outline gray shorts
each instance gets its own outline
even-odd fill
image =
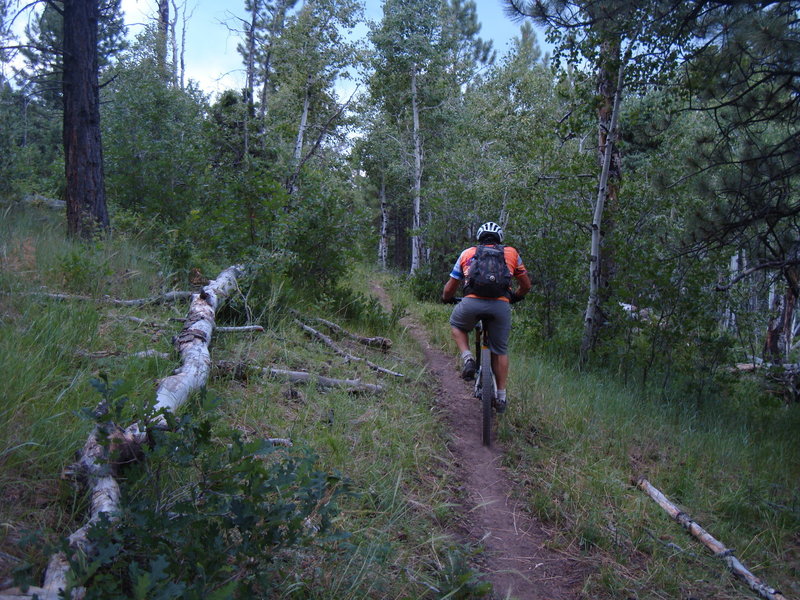
[[[479,319],[483,317],[488,331],[489,348],[492,353],[499,355],[506,355],[508,351],[508,342],[511,325],[511,310],[510,303],[502,300],[471,298],[465,298],[453,308],[450,320],[450,325],[468,333],[472,330]]]

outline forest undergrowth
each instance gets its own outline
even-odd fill
[[[248,319],[266,327],[263,333],[218,333],[213,340],[213,359],[250,364],[247,373],[216,372],[204,393],[193,398],[174,423],[181,436],[147,450],[147,462],[124,471],[122,520],[112,526],[105,523],[94,532],[101,555],[93,561],[72,566],[93,597],[247,597],[336,598],[467,597],[481,588],[480,575],[469,566],[471,550],[447,533],[452,494],[442,430],[433,413],[434,389],[426,373],[420,351],[397,324],[402,307],[390,314],[363,293],[332,293],[313,302],[278,282],[255,290],[246,288],[220,312],[217,325],[239,325]],[[87,245],[65,242],[58,216],[9,209],[3,222],[0,369],[5,386],[0,407],[0,582],[3,589],[14,582],[39,585],[49,554],[85,520],[86,497],[77,484],[60,478],[93,427],[92,410],[105,397],[124,425],[144,413],[159,380],[174,368],[178,356],[135,358],[130,354],[149,349],[171,353],[171,337],[179,331],[186,304],[125,308],[83,300],[59,301],[39,295],[44,291],[117,298],[146,298],[171,289],[191,289],[185,272],[170,280],[160,254],[119,236],[113,241]],[[359,362],[349,364],[301,331],[289,309],[334,320],[353,330],[394,340],[388,353],[361,347],[348,349],[405,377],[380,376]],[[377,395],[291,384],[259,375],[257,367],[274,367],[384,385],[385,393]],[[293,448],[269,447],[266,438],[291,438]],[[204,273],[212,278],[224,265],[204,265]],[[262,517],[270,527],[250,527]]]
[[[219,314],[218,325],[259,323],[264,333],[217,333],[212,358],[251,367],[215,373],[205,392],[193,398],[161,442],[149,449],[146,462],[127,470],[123,488],[124,519],[96,530],[100,557],[73,567],[97,598],[110,589],[123,597],[234,597],[253,590],[267,598],[466,598],[486,595],[486,586],[474,565],[481,546],[453,538],[459,484],[449,466],[446,432],[437,416],[434,386],[419,350],[398,321],[405,310],[424,325],[439,348],[455,354],[446,327],[448,307],[414,301],[405,280],[359,268],[341,290],[310,298],[279,279],[246,288]],[[756,574],[788,596],[800,594],[800,489],[797,406],[789,405],[752,417],[718,406],[674,405],[617,384],[605,373],[581,373],[530,350],[518,330],[514,333],[510,410],[499,422],[498,435],[517,496],[551,533],[553,549],[577,555],[593,567],[583,589],[585,598],[742,598],[751,592],[630,482],[643,475],[726,545]],[[136,419],[153,399],[156,381],[173,370],[177,356],[134,358],[131,353],[152,348],[168,354],[186,310],[184,303],[133,308],[83,300],[58,301],[38,295],[44,291],[121,298],[149,297],[173,289],[191,289],[187,271],[165,263],[164,254],[123,236],[89,245],[65,241],[58,216],[8,208],[0,227],[0,377],[5,382],[0,410],[0,584],[38,582],[50,552],[83,522],[87,499],[75,483],[60,477],[94,425],[90,412],[104,396],[114,408],[113,418]],[[335,321],[358,334],[389,337],[395,342],[388,352],[347,345],[349,350],[405,377],[379,375],[361,363],[347,363],[301,331],[289,309]],[[256,367],[274,367],[380,384],[387,390],[378,396],[290,384],[262,376]],[[368,279],[381,278],[396,307],[390,314],[366,294]],[[290,438],[294,448],[277,448],[263,442],[267,438]],[[202,274],[211,277],[228,265],[205,263]],[[282,526],[255,527],[263,519]]]
[[[522,337],[512,333],[510,407],[499,428],[499,439],[505,449],[505,465],[517,486],[517,493],[552,533],[554,546],[566,550],[576,548],[595,569],[584,587],[588,597],[633,598],[738,598],[756,595],[727,571],[725,564],[685,531],[633,484],[640,476],[647,479],[727,547],[758,577],[791,598],[800,592],[800,437],[800,411],[795,403],[761,410],[736,404],[723,397],[699,403],[687,397],[683,403],[667,402],[659,389],[654,393],[615,381],[612,373],[598,371],[581,373],[561,357],[546,356],[531,349]],[[453,346],[444,327],[449,307],[423,304],[419,317],[442,348]]]

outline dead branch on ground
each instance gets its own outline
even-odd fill
[[[382,385],[364,383],[359,379],[337,379],[302,371],[296,371],[283,369],[263,367],[246,363],[227,361],[215,361],[214,366],[224,373],[228,373],[239,379],[245,378],[247,371],[251,370],[265,376],[284,380],[294,383],[315,383],[322,388],[343,388],[350,393],[381,393],[386,390]]]
[[[714,553],[718,557],[722,558],[732,573],[746,582],[751,589],[768,600],[786,600],[782,593],[767,585],[749,571],[734,555],[733,551],[717,540],[670,501],[645,478],[640,478],[635,484],[649,496],[677,522]]]
[[[346,361],[363,362],[373,370],[398,377],[405,377],[402,373],[395,372],[375,364],[363,358],[354,356],[341,348],[329,337],[315,329],[305,324],[298,320],[294,320],[303,330],[314,338],[320,341],[329,347],[337,354],[345,358]]]
[[[187,300],[191,299],[194,293],[187,291],[172,291],[161,295],[148,298],[134,299],[125,300],[113,298],[109,296],[96,297],[81,295],[77,295],[62,293],[38,292],[28,292],[23,295],[38,296],[52,300],[67,301],[75,300],[82,301],[91,301],[100,302],[123,306],[140,306],[169,303]]]
[[[324,325],[336,334],[342,335],[363,345],[370,347],[375,347],[387,352],[392,347],[392,340],[390,339],[377,336],[375,337],[367,337],[356,334],[345,329],[335,323],[322,318],[316,317],[311,318],[302,316],[299,312],[292,310],[292,314],[302,320],[307,320],[311,319]]]

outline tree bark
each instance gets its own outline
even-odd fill
[[[63,127],[63,140],[65,164],[67,217],[68,233],[71,237],[91,238],[98,232],[106,232],[109,227],[109,218],[106,204],[100,124],[97,45],[99,10],[97,0],[64,0],[64,19],[63,100],[64,104]]]
[[[154,415],[164,410],[174,413],[188,398],[190,394],[204,385],[207,380],[211,365],[209,346],[215,323],[215,313],[221,301],[236,290],[236,278],[242,274],[242,267],[232,266],[225,270],[198,294],[194,294],[183,330],[174,340],[181,357],[181,366],[171,375],[162,380],[156,392],[156,400],[153,410]],[[135,447],[144,441],[146,435],[137,422],[123,430],[111,424],[103,431],[97,425],[86,442],[78,460],[71,470],[85,478],[92,493],[90,517],[87,523],[69,537],[70,546],[75,552],[92,553],[88,541],[88,529],[105,513],[112,521],[119,508],[120,491],[114,476],[115,459],[108,447]],[[51,557],[45,576],[41,597],[54,598],[58,590],[67,588],[67,577],[69,570],[69,559],[62,551]],[[163,427],[166,423],[162,413],[148,423],[148,427]],[[102,443],[103,432],[115,443],[111,444]]]
[[[167,64],[167,56],[169,41],[169,32],[170,28],[169,13],[169,0],[157,0],[157,31],[158,35],[156,52],[157,64],[163,77],[167,78],[168,73]]]
[[[308,117],[310,109],[311,96],[312,76],[309,74],[307,78],[304,97],[302,112],[293,154],[293,163],[294,167],[293,172],[288,181],[287,190],[290,195],[296,192],[297,188],[297,178],[294,174],[299,168],[302,157],[302,152],[306,130],[308,126]]]
[[[584,331],[581,348],[581,364],[586,364],[590,352],[595,346],[602,321],[601,298],[601,290],[608,287],[608,273],[603,274],[603,244],[605,232],[603,228],[603,215],[606,204],[609,200],[609,181],[615,148],[624,70],[624,65],[620,62],[611,116],[606,134],[603,140],[603,159],[591,230],[592,234],[589,271],[590,292],[584,322]]]
[[[422,152],[417,85],[417,66],[414,65],[411,75],[411,94],[413,126],[414,160],[413,185],[413,203],[411,249],[411,259],[410,274],[413,275],[421,265],[421,238],[419,234],[420,225],[422,166]]]
[[[386,187],[384,175],[382,175],[379,195],[380,197],[380,203],[381,219],[379,240],[378,255],[379,264],[381,269],[385,270],[387,266],[388,246],[388,210],[386,198]]]

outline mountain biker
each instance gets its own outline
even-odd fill
[[[460,254],[443,289],[442,302],[450,302],[455,295],[460,283],[463,279],[466,286],[470,268],[474,262],[478,248],[482,246],[502,248],[506,265],[512,277],[517,280],[518,286],[515,292],[510,286],[500,297],[486,297],[471,293],[465,288],[465,298],[455,306],[450,318],[451,332],[460,352],[463,363],[462,378],[469,380],[474,378],[476,367],[475,359],[470,350],[468,334],[475,326],[480,317],[488,315],[492,318],[484,320],[488,335],[492,364],[497,386],[496,412],[504,412],[506,405],[506,385],[509,367],[507,346],[511,323],[511,304],[522,300],[531,288],[531,282],[518,251],[511,246],[501,246],[504,238],[503,230],[495,222],[485,222],[477,231],[478,246],[469,247]]]

